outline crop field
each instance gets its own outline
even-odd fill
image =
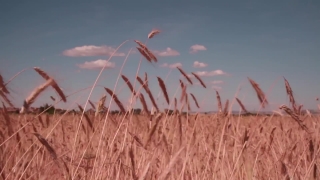
[[[106,96],[101,97],[98,103],[92,103],[89,99],[88,104],[94,111],[85,111],[84,105],[78,105],[77,111],[56,109],[50,107],[31,109],[31,105],[41,96],[43,91],[49,87],[53,88],[59,96],[50,98],[55,102],[67,102],[68,97],[53,77],[40,68],[33,68],[46,82],[36,88],[29,96],[25,98],[23,106],[14,113],[11,109],[15,108],[11,102],[7,86],[10,82],[5,82],[0,74],[0,98],[1,102],[0,121],[0,179],[8,180],[33,179],[37,180],[54,179],[74,179],[78,180],[101,179],[132,179],[136,180],[145,179],[168,179],[172,180],[215,179],[219,180],[230,179],[238,180],[247,179],[320,179],[319,165],[319,144],[320,120],[319,115],[311,113],[296,104],[289,82],[284,78],[285,90],[290,100],[290,105],[282,105],[273,113],[265,115],[248,111],[245,106],[236,96],[222,104],[219,91],[215,91],[217,106],[212,108],[216,108],[217,113],[202,113],[190,108],[190,103],[200,107],[196,97],[187,88],[197,81],[206,89],[206,84],[194,72],[192,80],[180,66],[176,69],[181,73],[180,86],[181,96],[169,97],[167,92],[166,81],[159,77],[152,83],[157,83],[161,92],[161,99],[173,108],[169,109],[160,109],[157,102],[148,86],[148,74],[143,78],[136,75],[137,87],[120,71],[118,76],[120,80],[126,83],[134,100],[141,102],[141,111],[136,111],[134,101],[129,109],[124,107],[114,90],[105,87]],[[157,63],[158,59],[142,42],[135,40],[138,52],[142,55],[139,63]],[[263,91],[253,79],[247,78],[254,90],[262,108],[267,105],[268,101]],[[117,111],[111,111],[105,104],[107,95],[117,107]],[[238,103],[242,110],[237,114],[231,113],[232,103]],[[149,39],[161,32],[155,30],[148,35]],[[152,107],[145,102],[150,100]]]

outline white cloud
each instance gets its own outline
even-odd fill
[[[205,47],[205,46],[197,44],[196,44],[190,47],[190,53],[197,53],[199,51],[203,51],[208,49]]]
[[[177,67],[181,67],[183,65],[181,63],[177,63],[171,64],[165,63],[159,66],[162,67],[167,67],[172,69]]]
[[[193,67],[198,68],[203,68],[208,66],[208,64],[197,61],[196,60],[193,64]]]
[[[171,47],[167,47],[166,50],[160,51],[156,51],[158,50],[153,51],[156,55],[161,56],[177,56],[181,54],[179,52],[175,50],[170,48]]]
[[[104,67],[105,65],[105,68],[113,68],[115,67],[115,63],[111,62],[110,62],[106,60],[98,59],[100,60],[92,61],[86,61],[85,63],[81,64],[77,64],[78,67],[82,69],[99,69]]]
[[[213,84],[223,84],[224,82],[220,80],[216,80],[211,82]]]
[[[63,55],[73,57],[77,57],[94,56],[111,56],[112,54],[115,50],[113,47],[103,45],[103,46],[85,45],[83,46],[81,46],[66,50],[63,53]],[[119,53],[117,52],[113,55],[116,56],[125,56],[125,53]]]
[[[219,86],[212,86],[212,89],[217,90],[221,90],[223,88]]]
[[[229,75],[229,74],[221,70],[216,70],[212,71],[200,71],[194,72],[199,76],[207,76],[205,77],[220,75]]]

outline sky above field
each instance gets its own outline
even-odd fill
[[[258,83],[267,96],[269,104],[265,110],[277,110],[281,104],[289,104],[283,80],[283,76],[289,81],[298,103],[309,109],[317,109],[316,97],[320,96],[319,70],[320,66],[320,2],[313,0],[299,1],[295,0],[267,1],[258,0],[228,1],[211,1],[207,0],[191,1],[121,1],[93,1],[73,0],[63,1],[59,0],[51,1],[36,0],[30,1],[11,1],[2,2],[0,8],[0,72],[6,81],[23,69],[28,68],[9,83],[8,87],[11,93],[9,97],[18,108],[37,85],[43,84],[44,80],[31,67],[39,67],[57,80],[66,95],[81,91],[68,97],[68,103],[58,103],[58,107],[68,108],[74,107],[76,102],[83,106],[89,95],[90,89],[79,91],[83,89],[93,85],[102,67],[107,66],[101,75],[90,99],[95,103],[106,92],[102,87],[114,88],[123,63],[125,62],[122,72],[133,84],[141,56],[136,49],[135,39],[147,44],[148,48],[158,57],[158,63],[149,64],[144,57],[138,74],[143,78],[146,71],[150,80],[149,85],[154,96],[159,97],[158,103],[160,107],[168,107],[158,86],[157,75],[164,80],[171,99],[180,97],[179,79],[186,81],[175,67],[179,66],[189,74],[193,72],[197,73],[207,85],[206,89],[202,88],[196,79],[192,79],[195,85],[188,87],[188,91],[196,96],[201,107],[200,111],[217,111],[217,101],[215,97],[215,89],[220,92],[223,103],[228,99],[232,101],[236,95],[249,110],[259,110],[259,101],[247,78],[249,77]],[[116,87],[116,93],[125,105],[129,103],[129,89],[120,77]],[[52,102],[49,96],[58,96],[50,87],[35,101],[34,106]],[[147,34],[154,29],[158,29],[162,32],[146,42]],[[121,43],[129,39],[129,41],[121,47],[108,62],[109,57]],[[232,110],[239,110],[239,106],[235,103]],[[191,110],[198,110],[191,101]]]

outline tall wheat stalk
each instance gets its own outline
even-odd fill
[[[159,77],[157,77],[159,84],[160,87],[163,93],[167,103],[168,103],[169,106],[170,103],[169,98],[166,88],[164,81]]]
[[[53,83],[53,79],[48,79],[46,82],[34,89],[34,91],[32,91],[30,95],[26,98],[23,104],[23,106],[20,111],[20,113],[24,113],[28,110],[30,106],[43,91],[50,86],[52,86]]]
[[[191,80],[185,72],[179,67],[177,67],[177,68],[183,76],[187,79],[190,84],[193,84]]]
[[[256,91],[257,95],[258,98],[261,104],[261,107],[264,108],[265,108],[265,105],[268,104],[268,100],[267,100],[265,95],[264,93],[256,82],[248,77],[248,79],[255,91]]]

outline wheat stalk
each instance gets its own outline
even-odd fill
[[[34,89],[34,91],[32,91],[30,95],[25,99],[23,106],[21,109],[20,113],[23,113],[28,110],[30,106],[40,94],[40,93],[44,91],[47,87],[52,86],[53,82],[53,79],[48,79],[46,82]]]
[[[128,78],[124,75],[121,75],[122,78],[125,82],[129,88],[131,92],[132,93],[134,94],[132,95],[136,95],[136,92],[133,87],[131,83]]]
[[[38,67],[34,67],[34,70],[45,79],[47,80],[52,79],[52,83],[51,85],[56,91],[59,95],[61,99],[65,102],[67,101],[66,98],[66,97],[61,89],[53,78],[52,78],[45,72]]]
[[[57,155],[55,151],[50,145],[45,138],[44,138],[39,134],[35,132],[36,133],[33,133],[37,138],[42,145],[44,145],[49,152],[50,154],[54,160],[57,160]]]
[[[108,88],[105,88],[105,89],[109,94],[109,95],[113,97],[113,99],[116,103],[123,114],[127,113],[126,112],[126,111],[123,105],[119,99],[118,99],[117,95],[113,93],[113,91]]]
[[[105,95],[101,97],[98,103],[97,107],[95,111],[95,118],[97,116],[100,111],[104,106],[106,99],[106,95]]]
[[[298,114],[293,111],[285,105],[281,105],[279,108],[279,109],[283,110],[295,120],[299,125],[299,126],[307,132],[310,133],[310,132],[307,127],[303,124],[302,120],[299,118]]]
[[[160,87],[163,93],[167,103],[170,104],[169,99],[169,98],[166,88],[164,81],[159,77],[157,77],[159,84]]]
[[[153,105],[156,109],[158,112],[159,110],[159,109],[151,92],[149,88],[142,80],[138,75],[136,78],[140,84],[141,84],[148,95]]]
[[[180,81],[180,86],[182,91],[180,99],[180,103],[182,103],[184,98],[185,97],[187,92],[186,93],[186,88],[187,88],[185,84],[184,86],[184,82],[183,84],[182,80],[178,80]]]
[[[183,76],[187,79],[190,84],[193,84],[191,80],[185,72],[179,67],[177,67],[177,68]]]
[[[264,93],[256,82],[248,77],[248,79],[255,91],[256,91],[257,95],[258,98],[261,104],[262,108],[265,108],[265,104],[268,104],[268,102]]]
[[[222,105],[220,95],[218,91],[216,89],[216,96],[218,104],[218,112],[221,113],[222,111]]]
[[[192,73],[195,77],[200,83],[205,89],[206,87],[206,86],[204,82],[202,80],[197,74],[192,72]]]
[[[145,72],[144,76],[145,74],[145,82],[143,82],[147,85],[145,86],[148,86],[148,76],[146,72]]]
[[[96,108],[92,101],[90,100],[88,100],[89,104],[91,105],[92,109],[96,109]]]
[[[197,107],[200,108],[196,98],[191,92],[190,94],[194,101]]]
[[[4,101],[12,107],[14,107],[14,106],[5,94],[4,92],[0,91],[0,95],[4,100]]]
[[[289,100],[292,105],[292,107],[295,113],[299,113],[297,107],[296,108],[296,103],[294,98],[292,89],[288,81],[283,77],[285,82],[285,86],[288,97],[289,95]]]
[[[6,87],[4,83],[3,77],[2,77],[0,73],[0,91],[2,91],[4,93],[9,94],[10,93]]]
[[[141,93],[139,93],[139,97],[142,105],[143,106],[143,110],[147,113],[148,116],[149,114],[149,112],[148,107],[145,100],[144,95]]]
[[[229,100],[227,100],[225,104],[225,106],[223,112],[223,113],[226,117],[228,114]]]
[[[248,113],[248,112],[242,102],[237,98],[236,99],[242,110],[246,113]]]
[[[84,110],[81,105],[77,104],[79,109],[80,109],[81,112],[83,112],[83,114],[88,124],[93,131],[94,131],[93,125],[89,117],[85,112],[84,114]]]
[[[141,47],[137,47],[137,48],[142,55],[150,62],[152,62],[153,59],[156,63],[157,61],[157,59],[155,55],[148,49],[146,45],[145,45],[141,42],[137,40],[133,40]]]
[[[160,30],[155,29],[151,31],[148,35],[148,39],[154,38],[153,37],[161,32]]]

